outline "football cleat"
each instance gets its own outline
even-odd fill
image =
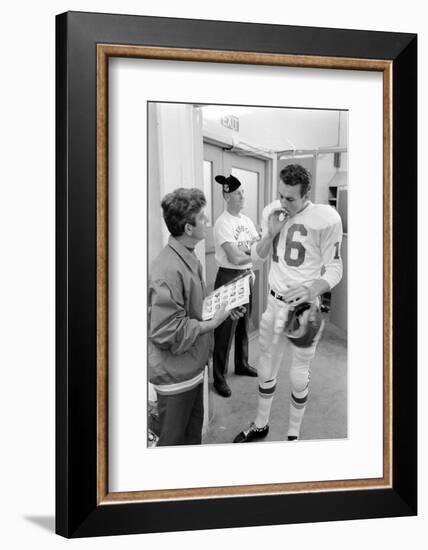
[[[304,348],[309,347],[312,345],[323,324],[322,316],[320,310],[316,304],[312,304],[307,302],[304,302],[289,311],[287,320],[285,324],[284,330],[287,337],[295,346]]]
[[[269,431],[269,427],[268,424],[261,428],[259,428],[252,422],[247,430],[241,432],[237,435],[233,441],[233,443],[248,443],[256,439],[260,439],[266,437]]]

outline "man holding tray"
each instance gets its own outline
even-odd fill
[[[226,204],[226,208],[216,221],[214,228],[215,260],[219,268],[217,274],[214,287],[216,289],[228,283],[237,277],[251,272],[252,264],[250,254],[251,245],[260,237],[251,219],[240,213],[244,206],[244,193],[240,181],[232,175],[227,176],[219,175],[214,178],[222,187],[223,197]],[[213,362],[214,387],[218,394],[228,398],[231,394],[231,390],[225,379],[231,343],[234,333],[235,337],[234,370],[237,375],[257,376],[257,371],[248,362],[248,331],[250,311],[250,307],[248,307],[244,316],[235,322],[230,318],[226,319],[215,331],[215,340]]]
[[[226,303],[221,303],[211,320],[202,320],[203,301],[206,294],[201,265],[194,251],[195,245],[206,237],[207,218],[204,210],[206,200],[201,190],[180,188],[166,195],[161,203],[164,220],[170,234],[168,243],[154,260],[150,270],[148,305],[148,348],[149,378],[157,393],[160,430],[158,446],[200,444],[203,420],[203,384],[204,370],[212,349],[212,331],[230,316],[236,320],[242,315],[245,308],[226,311]]]

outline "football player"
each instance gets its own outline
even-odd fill
[[[319,296],[330,290],[342,279],[342,263],[340,252],[342,237],[341,218],[335,209],[328,205],[314,204],[308,199],[311,186],[310,175],[302,165],[292,164],[281,170],[278,189],[280,198],[263,209],[262,239],[252,247],[253,264],[265,261],[271,253],[268,304],[260,323],[259,339],[260,355],[258,369],[259,392],[257,414],[249,428],[239,433],[233,443],[244,443],[265,437],[269,430],[269,417],[277,381],[278,372],[283,359],[284,339],[290,342],[292,357],[290,372],[291,392],[288,433],[288,440],[298,440],[309,393],[310,365],[323,329],[319,307]]]

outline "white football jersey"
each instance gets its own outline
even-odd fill
[[[269,277],[270,287],[278,293],[283,293],[291,286],[322,278],[326,280],[332,289],[342,278],[342,262],[340,252],[342,237],[342,225],[340,216],[334,208],[328,205],[320,204],[314,204],[309,201],[304,209],[288,220],[278,235],[274,238]],[[282,208],[280,201],[276,200],[263,209],[262,228],[262,236],[267,233],[268,216],[274,210]]]

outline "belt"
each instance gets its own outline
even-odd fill
[[[251,268],[237,269],[225,267],[220,266],[219,269],[219,271],[230,272],[235,272],[239,274],[251,273]]]
[[[271,289],[270,292],[271,295],[280,301],[281,301],[287,304],[291,307],[292,307],[289,302],[287,302],[284,296],[278,293]],[[318,297],[308,302],[311,303],[316,303],[318,306],[319,308],[320,304],[320,297]]]
[[[283,295],[277,293],[273,290],[271,288],[270,293],[271,295],[277,299],[285,303],[287,303],[286,300]]]

